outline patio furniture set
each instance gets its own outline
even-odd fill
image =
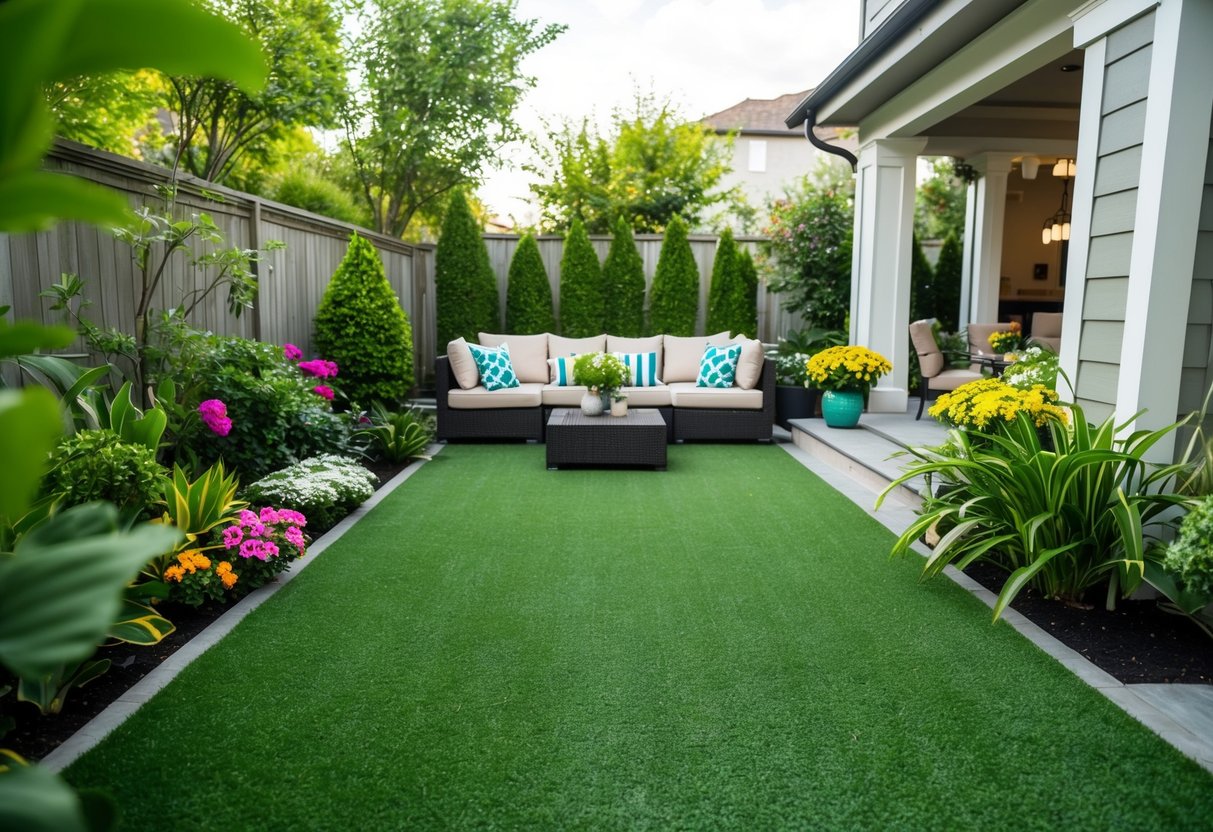
[[[652,336],[647,338],[624,338],[606,334],[576,339],[547,334],[520,336],[480,333],[478,346],[456,339],[436,361],[437,440],[514,440],[546,442],[549,468],[576,465],[605,465],[665,467],[667,443],[691,440],[726,441],[771,441],[775,404],[775,370],[773,361],[764,357],[761,342],[724,333],[703,337]],[[652,370],[621,390],[629,402],[626,417],[585,416],[577,408],[588,388],[571,384],[573,357],[601,351],[636,357]],[[730,348],[737,357],[732,383],[725,387],[696,383],[707,348]],[[472,350],[498,350],[504,347],[517,380],[509,387],[497,387],[477,363]]]

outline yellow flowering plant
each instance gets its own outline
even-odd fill
[[[806,364],[808,379],[806,386],[833,391],[853,391],[866,393],[874,381],[891,371],[892,365],[885,357],[865,347],[859,346],[836,346],[821,351],[809,358]]]
[[[997,353],[1011,353],[1016,352],[1024,348],[1025,342],[1022,331],[1022,327],[1020,323],[1014,321],[1008,324],[1008,329],[991,333],[988,340],[993,350]]]
[[[997,378],[985,378],[964,384],[949,393],[941,395],[928,411],[930,415],[947,424],[988,433],[1003,425],[1012,423],[1020,412],[1027,415],[1038,428],[1043,427],[1052,419],[1067,424],[1068,418],[1066,410],[1057,404],[1058,394],[1053,390],[1042,385],[1034,385],[1028,389],[1016,388]]]

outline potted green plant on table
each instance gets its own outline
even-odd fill
[[[837,346],[821,351],[809,359],[806,366],[810,381],[813,386],[824,391],[822,398],[823,417],[829,427],[848,428],[856,426],[863,409],[865,399],[872,383],[893,369],[891,363],[880,354],[861,346]]]
[[[581,408],[585,416],[598,416],[611,407],[611,397],[627,384],[630,378],[630,373],[623,361],[614,355],[607,353],[588,353],[577,358],[574,363],[574,384],[588,387],[587,393],[582,397]]]

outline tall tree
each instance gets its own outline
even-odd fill
[[[957,329],[960,303],[963,260],[963,249],[957,235],[953,233],[945,237],[935,269],[935,315],[940,321],[945,331],[952,332]]]
[[[758,315],[757,308],[758,274],[754,260],[748,248],[740,248],[739,257],[740,271],[746,302],[741,315],[738,319],[736,331],[753,338],[758,338]]]
[[[514,118],[514,109],[536,80],[522,72],[525,58],[553,40],[564,27],[516,17],[516,0],[371,0],[375,13],[355,48],[363,82],[345,116],[346,134],[363,194],[379,231],[400,236],[416,212],[460,184],[477,182],[504,144],[524,137]]]
[[[83,76],[47,85],[46,90],[47,101],[57,121],[56,131],[59,136],[118,154],[142,159],[145,144],[153,147],[164,142],[156,116],[157,109],[165,103],[166,85],[161,76],[149,69],[135,72],[118,72],[92,76]]]
[[[562,334],[568,337],[586,337],[601,334],[604,330],[604,298],[602,270],[597,256],[582,224],[576,220],[565,238],[560,267],[560,318]]]
[[[339,38],[340,20],[328,0],[203,0],[204,4],[235,23],[261,44],[269,69],[267,85],[260,93],[248,94],[227,81],[208,77],[170,76],[170,102],[177,122],[176,155],[181,165],[195,175],[214,182],[223,182],[243,155],[264,153],[268,142],[292,126],[336,127],[340,105],[346,94],[345,61]]]
[[[630,226],[623,217],[619,217],[614,224],[614,233],[603,268],[605,319],[605,329],[609,333],[625,337],[640,337],[644,331],[644,309],[645,281],[643,260],[636,246]]]
[[[653,96],[637,94],[631,111],[615,110],[605,137],[587,120],[554,132],[551,146],[538,148],[542,164],[531,168],[549,179],[531,187],[542,206],[544,221],[555,228],[565,226],[575,218],[584,221],[590,233],[608,233],[617,218],[623,217],[635,231],[661,232],[674,216],[680,216],[697,226],[707,208],[735,199],[735,192],[719,188],[722,178],[729,172],[730,146],[701,124],[682,118],[669,102],[658,102]]]
[[[911,322],[926,318],[937,317],[936,290],[934,283],[934,271],[923,251],[918,235],[913,233],[911,255],[911,283],[910,314]]]
[[[511,259],[508,275],[506,310],[506,332],[516,334],[536,334],[555,331],[555,325],[551,287],[537,242],[532,234],[526,234],[520,241]]]
[[[444,349],[446,344],[459,337],[474,341],[480,331],[495,332],[499,329],[499,302],[496,280],[481,233],[462,191],[457,190],[451,195],[435,253],[436,326],[439,349]]]
[[[681,218],[674,216],[667,227],[659,255],[650,297],[650,328],[651,333],[684,336],[694,336],[699,302],[699,273],[687,236],[687,226]]]
[[[967,187],[954,173],[955,160],[947,157],[932,159],[932,175],[917,186],[915,194],[915,230],[920,240],[943,240],[951,233],[962,239],[964,231]]]
[[[741,331],[740,326],[747,299],[741,273],[740,256],[731,229],[726,228],[719,239],[714,259],[709,291],[706,327],[708,332],[727,330],[730,334]]]

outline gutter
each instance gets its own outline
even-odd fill
[[[785,120],[789,129],[795,129],[807,120],[811,123],[815,121],[815,112],[897,40],[938,4],[940,0],[907,0],[904,4],[856,47],[854,51],[802,100]],[[808,141],[821,148],[811,137]],[[805,130],[811,136],[811,126]]]

